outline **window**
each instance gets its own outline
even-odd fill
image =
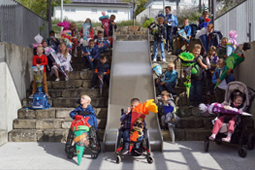
[[[71,10],[69,9],[65,9],[65,12],[69,12]]]
[[[65,9],[65,12],[70,12],[75,13],[76,11],[76,9]]]
[[[92,14],[93,13],[97,13],[97,9],[91,9]]]
[[[112,11],[111,10],[107,10],[107,13],[112,13]]]
[[[77,11],[74,9],[70,9],[72,10],[70,11],[75,13]]]
[[[113,10],[113,13],[117,13],[117,10]]]

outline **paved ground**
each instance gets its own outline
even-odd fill
[[[64,150],[64,143],[8,143],[1,147],[0,148],[0,169],[54,169],[54,170],[61,169],[67,169],[69,170],[74,169],[93,170],[104,169],[115,170],[113,169],[124,170],[137,169],[141,170],[145,169],[148,170],[153,169],[157,170],[178,169],[192,169],[196,170],[203,169],[213,170],[220,169],[230,169],[232,170],[237,169],[239,170],[246,169],[244,170],[255,169],[255,163],[254,159],[255,155],[255,150],[249,151],[246,158],[239,157],[237,151],[237,147],[229,145],[221,145],[219,146],[214,143],[210,143],[210,149],[209,153],[203,153],[203,142],[182,141],[175,144],[164,142],[164,153],[157,152],[153,152],[154,163],[148,164],[144,156],[136,157],[129,157],[123,158],[121,164],[116,164],[115,161],[114,153],[112,152],[101,153],[96,160],[92,160],[89,155],[85,155],[80,166],[77,165],[77,158],[75,157],[71,160],[67,159]]]

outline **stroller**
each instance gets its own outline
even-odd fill
[[[117,139],[115,147],[116,163],[120,163],[121,162],[122,150],[124,147],[123,135],[124,129],[122,126],[117,132]],[[147,129],[145,128],[144,127],[143,132],[144,136],[141,142],[140,148],[141,148],[143,152],[146,151],[147,153],[148,154],[145,154],[148,164],[153,162],[153,158],[151,156],[150,147],[149,134]],[[136,122],[139,117],[145,119],[145,115],[139,113],[133,112],[132,111],[131,124],[131,129],[133,128],[133,124]],[[129,154],[132,156],[139,156],[143,154],[142,153],[139,155],[138,154],[134,152],[134,147],[133,147],[137,142],[131,140],[129,141],[124,141],[130,144],[129,149]],[[122,116],[124,114],[124,110],[122,108],[121,113]]]
[[[75,115],[75,119],[73,122],[68,134],[67,141],[65,146],[65,150],[68,159],[72,159],[75,156],[79,157],[78,158],[78,165],[80,165],[81,159],[84,153],[85,154],[91,154],[91,159],[96,159],[101,151],[101,147],[98,133],[95,129],[94,125],[92,125],[89,129],[89,123],[88,125],[87,121],[89,118],[90,112],[84,111],[79,111],[78,115],[82,118],[78,120],[76,116]],[[82,117],[86,116],[85,117],[85,118]]]
[[[247,151],[244,146],[245,144],[249,150],[250,150],[254,149],[255,139],[254,135],[247,132],[247,128],[246,124],[248,117],[241,115],[236,115],[235,118],[235,127],[234,132],[232,135],[230,143],[239,145],[238,152],[239,156],[244,158],[247,154]],[[241,82],[235,81],[228,84],[225,94],[225,101],[229,102],[230,104],[233,100],[233,92],[238,91],[239,91],[245,95],[243,103],[243,108],[239,109],[242,111],[249,112],[251,107],[251,104],[255,96],[255,92],[252,88],[247,88],[246,85]],[[224,122],[216,137],[214,141],[219,145],[224,141],[221,140],[227,136],[228,128],[228,121],[230,120],[224,119]],[[204,142],[204,151],[207,152],[209,151],[209,137],[207,136]],[[221,115],[218,115],[217,118],[212,121],[214,124],[214,120],[215,120]]]

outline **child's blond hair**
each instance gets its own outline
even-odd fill
[[[201,50],[201,48],[202,48],[200,44],[195,44],[193,48],[193,50],[197,49]]]
[[[227,37],[223,37],[221,40],[221,42],[224,40],[228,41],[228,38]]]
[[[218,60],[218,64],[221,63],[223,63],[225,66],[225,62],[223,58],[221,58]]]
[[[173,62],[169,62],[168,65],[168,66],[173,67],[175,67],[175,64]]]
[[[216,52],[217,51],[215,46],[211,46],[209,49],[209,52],[212,51]],[[217,56],[217,53],[214,54]]]
[[[158,23],[160,19],[161,20],[164,21],[163,17],[159,17],[158,19]]]
[[[189,20],[188,21],[190,20],[188,18],[184,18],[183,21]]]
[[[43,51],[43,46],[39,45],[38,47],[37,45],[37,49],[42,48]]]
[[[89,100],[89,105],[91,102],[91,98],[87,95],[82,95],[81,98],[85,98]]]
[[[65,42],[62,42],[60,45],[60,46],[63,45],[67,48],[66,49],[63,53],[65,54],[63,54],[64,58],[67,58],[67,53],[68,55],[69,50]],[[61,53],[60,49],[59,52]]]

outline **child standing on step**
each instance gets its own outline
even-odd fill
[[[189,26],[189,22],[188,18],[184,18],[183,21],[183,28],[180,29],[184,29],[185,32],[188,40],[192,39],[191,38],[191,27]],[[177,50],[176,54],[179,54],[181,51],[181,41],[182,39],[184,43],[186,48],[186,51],[189,52],[189,43],[181,38],[182,37],[178,37],[177,40]]]
[[[60,81],[59,77],[59,73],[58,70],[62,69],[65,73],[67,76],[65,79],[65,81],[68,81],[68,77],[67,79],[69,73],[73,70],[73,69],[70,62],[71,62],[71,55],[69,54],[69,50],[64,42],[63,41],[60,45],[59,50],[59,54],[58,52],[56,57],[59,61],[59,63],[55,62],[56,63],[53,63],[51,74],[52,75],[53,71],[56,77],[57,77],[55,81]]]
[[[196,62],[194,66],[197,70],[197,74],[191,74],[191,83],[189,99],[190,103],[190,107],[194,107],[195,95],[196,92],[196,96],[198,103],[201,103],[202,101],[202,96],[203,78],[203,69],[207,69],[207,65],[206,65],[201,61],[203,61],[203,57],[200,55],[201,51],[201,45],[197,44],[195,44],[194,49],[193,47],[192,52],[195,58]]]
[[[164,25],[163,24],[164,19],[161,17],[159,17],[158,20],[158,31],[159,32],[155,33],[154,38],[154,51],[153,62],[156,62],[157,60],[158,49],[158,45],[160,45],[161,55],[163,63],[164,62],[166,62],[164,48],[164,44],[166,37],[166,30]],[[153,32],[153,27],[152,30]]]
[[[113,26],[115,30],[116,32],[117,27],[116,23],[114,21],[116,17],[115,15],[111,15],[109,21],[109,36],[112,37],[113,33]],[[104,32],[104,37],[107,37],[106,32]],[[102,24],[102,28],[106,28],[103,26]]]
[[[75,116],[78,115],[83,115],[83,117],[89,117],[88,124],[89,122],[90,126],[94,126],[97,131],[98,126],[97,121],[97,120],[95,112],[90,103],[91,103],[91,98],[87,95],[82,95],[79,101],[79,106],[72,111],[71,113],[70,111],[70,117],[73,119],[75,119]],[[89,114],[89,115],[85,113],[84,112],[90,113]]]
[[[174,88],[176,84],[178,76],[178,72],[175,69],[175,64],[171,62],[168,65],[168,70],[165,74],[165,80],[166,81],[162,82],[158,79],[157,78],[156,82],[158,85],[160,91],[162,92],[164,90],[164,86],[167,90],[167,91],[173,95],[175,95]]]
[[[129,107],[128,108],[126,112],[121,116],[120,121],[122,122],[123,128],[123,135],[124,147],[122,151],[122,155],[124,155],[128,154],[129,144],[129,143],[125,141],[130,141],[130,129],[131,125],[132,109],[134,109],[140,102],[141,101],[137,98],[133,98],[131,101],[131,106]],[[137,137],[137,143],[135,145],[135,151],[138,155],[139,154],[143,151],[141,151],[139,145],[140,147],[140,142],[138,142],[138,141],[142,141],[143,137],[143,135],[138,138]],[[143,122],[144,126],[145,128],[145,122]]]
[[[47,95],[47,97],[49,97],[47,85],[46,67],[48,65],[48,61],[46,55],[43,54],[43,48],[42,46],[38,46],[37,49],[37,55],[34,55],[33,58],[33,63],[32,61],[33,66],[36,66],[40,71],[40,66],[43,65],[44,65],[43,78],[43,83],[42,81],[43,86],[43,90]],[[37,88],[36,79],[34,76],[34,81],[32,93],[30,96],[30,98],[34,96],[32,95],[36,92]]]

